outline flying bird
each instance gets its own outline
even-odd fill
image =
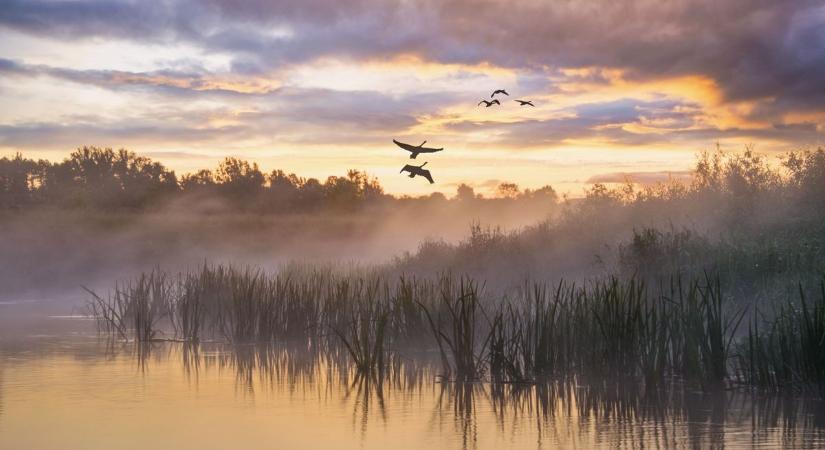
[[[409,172],[409,178],[413,178],[417,175],[426,178],[433,185],[434,181],[429,170],[423,169],[423,167],[428,163],[426,162],[421,165],[422,166],[406,165],[404,166],[399,173]]]
[[[503,94],[509,96],[509,94],[503,89],[497,89],[499,90],[495,90],[491,95],[491,99],[492,98],[497,94]]]
[[[433,153],[438,152],[443,150],[443,148],[428,148],[423,146],[427,142],[426,140],[419,145],[418,146],[414,146],[410,144],[403,143],[393,139],[393,141],[396,145],[405,150],[411,152],[410,159],[415,159],[419,153]]]
[[[497,104],[500,105],[500,102],[496,99],[495,99],[491,101],[483,100],[480,101],[477,106],[479,106],[482,104],[486,105],[485,106],[485,107],[489,107],[493,105],[493,104]]]
[[[515,100],[513,100],[521,104],[520,105],[520,106],[524,106],[528,105],[532,107],[536,107],[535,106],[532,102],[533,101]]]

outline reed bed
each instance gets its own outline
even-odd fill
[[[772,391],[791,390],[825,396],[825,280],[822,280],[818,295],[811,301],[800,286],[798,303],[789,300],[778,306],[771,316],[757,312],[749,325],[747,336],[739,345],[737,370],[739,378],[748,385]]]
[[[643,377],[649,386],[670,378],[677,378],[706,387],[728,381],[727,367],[731,358],[730,347],[745,311],[726,304],[720,293],[718,280],[709,278],[691,281],[685,290],[677,278],[670,288],[657,294],[650,294],[644,284],[636,281],[611,278],[579,286],[560,283],[552,293],[543,285],[526,286],[520,299],[510,300],[493,315],[489,362],[491,378],[511,382],[527,382],[555,375],[585,374],[606,377],[626,376]]]
[[[173,276],[157,271],[139,276],[134,282],[119,285],[105,298],[92,293],[90,309],[97,319],[99,331],[120,339],[141,342],[170,339],[188,342],[219,341],[234,344],[297,343],[304,348],[348,358],[357,372],[382,377],[402,354],[440,357],[443,381],[481,381],[520,384],[576,376],[608,378],[625,377],[643,381],[649,387],[679,381],[708,390],[736,383],[757,387],[817,386],[822,393],[825,376],[825,287],[813,303],[803,295],[798,302],[787,300],[771,318],[757,311],[750,313],[724,296],[719,277],[709,274],[688,281],[675,277],[666,285],[651,290],[641,281],[614,277],[577,284],[561,282],[553,286],[527,282],[522,288],[503,296],[486,295],[484,285],[466,277],[407,278],[389,279],[377,273],[342,273],[305,267],[268,273],[250,268],[205,265],[197,272]],[[748,332],[737,332],[747,316]]]
[[[144,341],[161,340],[177,340],[191,342],[206,340],[241,344],[309,340],[315,345],[323,345],[333,335],[361,355],[383,349],[387,342],[417,342],[428,333],[421,305],[431,302],[429,294],[437,289],[430,281],[401,279],[389,281],[369,274],[334,274],[328,270],[292,269],[272,274],[251,268],[204,265],[199,271],[173,276],[156,270],[142,275],[134,282],[119,284],[105,297],[90,291],[89,310],[96,317],[99,331],[126,340]]]

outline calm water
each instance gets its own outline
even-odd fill
[[[53,317],[50,334],[31,326],[35,333],[0,333],[0,449],[97,449],[364,448],[368,449],[515,448],[745,448],[762,447],[825,448],[825,409],[820,401],[748,395],[740,392],[709,393],[674,391],[642,393],[631,382],[594,386],[582,381],[523,387],[484,384],[456,385],[435,382],[436,367],[417,358],[398,361],[383,381],[358,379],[348,367],[344,355],[327,355],[310,348],[266,348],[207,345],[196,347],[168,343],[139,348],[128,344],[110,345],[95,338],[83,320]]]

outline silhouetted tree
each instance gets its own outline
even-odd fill
[[[281,170],[273,170],[268,177],[268,198],[267,207],[272,210],[282,211],[287,210],[294,206],[298,206],[299,192],[304,181],[294,174],[287,175]]]
[[[457,199],[461,201],[471,201],[477,199],[473,188],[465,183],[463,183],[458,186],[457,191]]]
[[[499,197],[511,199],[516,198],[519,194],[519,188],[517,184],[510,182],[505,182],[499,184],[497,188],[497,193]]]
[[[797,191],[795,200],[801,202],[804,207],[820,209],[825,208],[825,149],[819,148],[815,151],[791,152],[782,160],[789,173],[789,184]]]
[[[116,151],[109,148],[83,147],[70,154],[69,158],[60,163],[47,168],[42,188],[44,193],[53,203],[64,205],[87,206],[106,208],[144,206],[155,199],[178,190],[177,179],[174,172],[166,170],[164,166],[145,157],[140,157],[133,153],[123,149]]]
[[[4,157],[0,160],[0,206],[5,208],[12,207],[16,208],[34,204],[37,200],[38,188],[42,184],[48,162],[42,161],[35,161],[23,158],[18,152],[12,159]]]
[[[427,199],[432,202],[438,202],[436,203],[446,202],[447,200],[446,196],[443,193],[439,192],[434,192],[428,196]]]
[[[347,177],[343,177],[329,176],[324,184],[324,194],[327,204],[337,209],[345,209],[347,210],[354,209],[359,199],[359,189],[357,184]]]
[[[378,200],[384,196],[383,190],[377,180],[373,178],[369,178],[365,173],[355,170],[349,170],[346,177],[328,177],[323,187],[325,199],[327,204],[335,209],[348,210],[352,210],[368,202]]]
[[[322,205],[325,198],[325,188],[316,178],[310,178],[304,181],[299,190],[297,202],[301,205],[303,210],[318,210]]]
[[[263,174],[259,169],[256,163],[252,163],[232,157],[227,157],[219,166],[215,175],[215,180],[219,187],[220,192],[238,202],[237,206],[247,205],[251,199],[257,199],[264,186],[265,178]]]
[[[214,177],[211,171],[207,169],[203,169],[191,174],[187,174],[182,177],[180,182],[181,188],[185,191],[200,191],[206,189],[213,189],[216,184]]]
[[[554,203],[558,201],[558,195],[554,189],[551,186],[547,185],[540,188],[533,190],[527,189],[521,194],[521,198],[551,203]]]

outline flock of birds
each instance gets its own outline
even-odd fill
[[[442,151],[444,148],[436,148],[424,147],[426,140],[417,146],[401,142],[393,139],[393,142],[399,147],[406,151],[410,152],[410,159],[415,159],[420,153],[433,153]],[[426,179],[432,184],[435,183],[429,170],[423,168],[428,162],[424,162],[422,165],[418,166],[407,164],[403,167],[399,173],[408,172],[409,179],[416,176],[420,176]],[[496,89],[490,96],[491,100],[482,99],[477,106],[483,105],[488,108],[494,105],[501,105],[500,101],[494,97],[499,94],[509,96],[505,89]],[[528,106],[535,107],[531,100],[523,100],[515,99],[521,106]]]
[[[481,100],[477,106],[483,105],[484,103],[485,107],[490,107],[495,104],[500,106],[501,104],[499,100],[494,98],[496,94],[501,94],[509,96],[505,89],[498,89],[493,92],[490,97],[494,100],[489,101],[487,100]],[[514,101],[519,103],[521,107],[522,106],[528,106],[535,107],[531,100],[523,100],[515,99]]]

